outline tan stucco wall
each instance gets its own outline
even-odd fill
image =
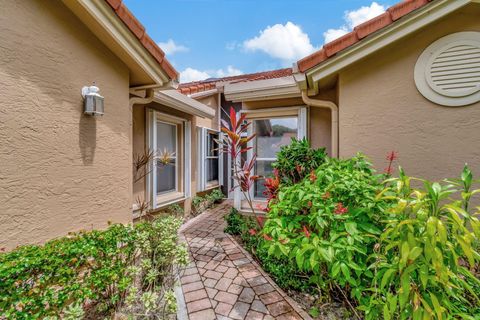
[[[196,117],[196,125],[202,127],[208,128],[216,130],[219,130],[219,105],[218,98],[219,98],[218,94],[213,95],[198,99],[195,99],[199,102],[202,103],[210,108],[215,111],[215,117],[213,118],[206,118]]]
[[[0,20],[0,172],[0,247],[12,248],[20,244],[39,243],[80,229],[105,228],[108,221],[119,222],[131,222],[132,187],[131,174],[131,114],[128,107],[129,72],[127,68],[59,1],[27,0],[2,0]],[[80,91],[83,86],[90,85],[95,80],[105,98],[105,116],[98,118],[84,116]]]
[[[388,151],[395,150],[399,152],[399,163],[406,169],[407,174],[433,179],[458,176],[465,162],[469,163],[478,176],[480,172],[480,103],[464,107],[445,107],[434,104],[426,99],[417,91],[413,78],[414,66],[419,56],[428,45],[443,36],[460,31],[480,31],[480,9],[471,6],[462,12],[454,14],[403,40],[354,65],[340,74],[339,93],[340,145],[340,156],[347,157],[361,151],[370,157],[380,171],[386,167],[385,157]]]

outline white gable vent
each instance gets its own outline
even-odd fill
[[[443,37],[432,44],[423,52],[416,63],[414,76],[416,85],[421,94],[426,98],[435,103],[446,106],[463,106],[475,103],[480,101],[480,32],[460,32]]]

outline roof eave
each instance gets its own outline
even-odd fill
[[[297,97],[301,97],[301,92],[293,76],[288,76],[286,77],[278,78],[235,83],[225,85],[224,89],[224,93],[227,100],[235,102],[246,101],[254,101],[278,99]]]
[[[448,0],[437,0],[424,7],[419,9],[402,19],[372,34],[348,48],[331,57],[305,72],[307,78],[308,86],[318,92],[319,81],[328,77],[333,76],[343,69],[388,45],[396,41],[405,37],[419,29],[459,9],[473,1],[471,0],[458,0],[454,1]],[[474,3],[480,0],[473,0]]]
[[[148,50],[142,42],[153,42],[146,34],[139,38],[130,30],[105,1],[91,0],[62,0],[92,32],[129,67],[131,74],[131,78],[141,79],[132,85],[143,85],[153,83],[161,85],[165,85],[171,80],[176,78],[176,72],[167,60],[160,56],[161,52],[155,55],[159,56],[154,58],[152,53]],[[146,43],[147,46],[152,44]]]
[[[171,89],[169,90],[165,90],[159,91],[155,93],[154,101],[158,103],[189,114],[200,117],[205,118],[215,118],[215,110],[195,100],[182,94],[176,90]]]

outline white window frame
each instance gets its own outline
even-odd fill
[[[197,191],[203,191],[218,187],[222,185],[223,175],[223,156],[219,149],[218,156],[208,156],[207,147],[207,143],[208,135],[213,133],[216,134],[219,140],[221,133],[217,130],[212,129],[204,127],[197,127],[198,158],[198,172]],[[207,160],[213,158],[218,160],[218,180],[207,182]]]
[[[147,179],[147,184],[146,188],[147,198],[150,202],[150,208],[155,209],[183,200],[190,197],[191,173],[191,122],[186,119],[181,118],[149,108],[147,114],[147,144],[152,151],[157,154],[163,150],[157,150],[157,122],[159,122],[171,125],[175,125],[176,129],[176,136],[175,140],[176,149],[174,157],[175,159],[175,190],[169,191],[162,193],[157,193],[157,177],[155,168],[156,164],[155,161],[152,161]],[[180,174],[183,170],[184,179],[183,190],[179,190]],[[183,146],[179,141],[179,125],[183,133]],[[180,149],[182,153],[182,158],[178,158]],[[183,167],[181,167],[182,163],[183,159]]]
[[[302,106],[282,107],[251,110],[242,110],[239,112],[247,114],[247,121],[251,121],[265,119],[280,118],[297,117],[297,138],[302,139],[308,136],[308,107],[304,105]],[[234,206],[237,210],[241,210],[241,201],[244,200],[241,192],[237,186],[234,192]],[[256,138],[251,140],[247,146],[252,148],[247,153],[247,159],[251,159],[253,156]],[[254,187],[250,192],[251,199],[265,201],[265,198],[254,198]],[[277,159],[275,158],[257,158],[257,160],[274,161]],[[253,124],[249,126],[248,133],[249,136],[253,134]],[[255,166],[252,174],[255,175]]]

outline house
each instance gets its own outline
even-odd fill
[[[271,165],[279,148],[286,140],[268,130],[264,130],[265,126],[283,126],[283,135],[308,137],[313,147],[325,147],[332,157],[349,157],[360,151],[370,157],[379,172],[386,166],[386,153],[393,150],[399,152],[399,162],[409,175],[430,179],[438,179],[457,176],[466,162],[474,172],[480,172],[480,41],[480,2],[472,0],[405,0],[391,7],[383,14],[356,27],[353,31],[338,39],[324,45],[322,49],[298,61],[292,68],[257,74],[213,80],[222,97],[221,109],[225,110],[233,105],[238,111],[247,113],[257,137],[252,144],[258,155],[255,174],[267,175],[272,172]],[[199,95],[203,85],[212,84],[211,80],[203,82],[183,84],[179,88],[182,93],[194,98]],[[258,182],[253,191],[258,201],[262,199],[262,185]],[[242,207],[239,193],[230,192],[229,196],[236,199],[236,207]],[[231,181],[226,174],[224,185],[231,187]],[[231,166],[231,159],[227,159],[225,167]]]
[[[0,248],[10,249],[23,244],[38,243],[82,229],[105,228],[109,222],[126,223],[132,222],[139,208],[138,202],[144,202],[154,211],[174,202],[184,204],[189,211],[190,198],[197,193],[196,176],[196,127],[201,126],[204,130],[206,143],[210,143],[210,130],[218,131],[217,112],[208,102],[202,103],[181,94],[176,90],[178,73],[167,60],[163,52],[147,34],[145,29],[120,0],[28,0],[22,1],[2,0],[0,20],[0,145]],[[166,148],[170,153],[169,164],[160,170],[151,161],[144,177],[139,177],[132,166],[133,159],[150,152],[158,153]],[[216,186],[214,176],[208,176],[202,191]],[[219,165],[214,155],[209,154],[208,161],[212,166]],[[88,115],[96,112],[104,116]]]

